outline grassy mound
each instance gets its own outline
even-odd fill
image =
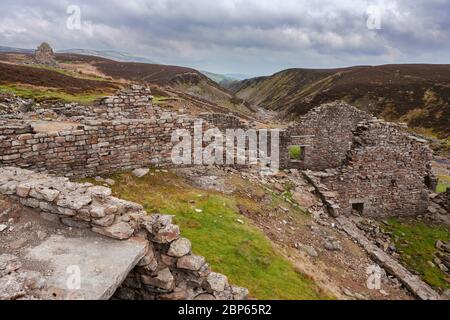
[[[239,214],[237,207],[238,198],[195,188],[187,184],[181,179],[170,173],[157,173],[153,172],[140,180],[128,173],[117,174],[111,177],[117,182],[113,188],[115,196],[142,204],[149,213],[159,212],[176,216],[175,221],[180,225],[183,235],[191,240],[194,252],[206,257],[213,270],[226,274],[231,283],[249,288],[252,296],[259,299],[323,299],[328,297],[321,292],[314,282],[297,271],[289,261],[275,251],[269,239],[246,218]]]

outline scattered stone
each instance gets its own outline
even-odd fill
[[[340,251],[343,249],[338,241],[333,241],[327,240],[324,246],[325,248],[326,249],[330,251]]]
[[[8,228],[8,226],[4,224],[0,224],[0,232],[2,232]]]
[[[150,170],[147,168],[142,168],[140,169],[136,169],[132,171],[132,174],[137,177],[140,178],[144,177],[145,176],[149,173]]]
[[[104,182],[109,185],[112,186],[114,186],[116,182],[114,181],[116,180],[110,179],[105,179],[105,180]]]
[[[318,254],[315,248],[309,245],[299,244],[299,248],[306,252],[309,256],[314,257],[318,257]]]

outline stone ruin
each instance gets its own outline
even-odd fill
[[[331,215],[336,216],[353,214],[376,217],[397,216],[413,216],[425,214],[429,205],[429,197],[435,186],[435,179],[431,171],[432,151],[425,141],[410,134],[403,125],[386,122],[375,118],[343,102],[337,102],[323,105],[312,110],[300,120],[298,124],[289,128],[284,136],[280,153],[285,156],[283,163],[284,167],[304,169],[304,174],[327,205]],[[288,158],[289,150],[292,145],[301,147],[302,159],[293,161]]]
[[[42,65],[52,66],[56,66],[57,64],[55,57],[54,51],[48,43],[44,42],[39,46],[35,52],[35,56],[34,58],[36,63]]]
[[[298,123],[280,131],[280,169],[291,168],[306,170],[308,178],[328,204],[332,215],[356,213],[369,216],[412,215],[423,214],[428,208],[430,190],[434,189],[435,179],[431,172],[431,162],[432,152],[424,141],[408,133],[402,125],[384,122],[343,102],[336,102],[317,107],[301,118]],[[46,123],[37,125],[35,119],[16,119],[0,118],[0,160],[2,164],[61,175],[79,177],[93,176],[123,170],[129,170],[154,165],[165,167],[172,167],[171,152],[174,144],[171,140],[171,133],[176,129],[185,129],[192,133],[196,119],[189,115],[166,111],[153,104],[149,89],[135,85],[88,107],[72,104],[52,109],[53,120],[47,124],[53,128],[58,121],[62,124],[56,128],[45,129]],[[212,113],[199,115],[204,119],[204,129],[216,127],[222,130],[229,128],[248,129],[248,125],[233,115]],[[295,145],[301,149],[301,159],[290,159],[289,149]]]
[[[149,89],[135,85],[91,106],[72,104],[56,107],[51,110],[35,110],[30,114],[19,112],[13,116],[0,116],[0,163],[3,168],[0,177],[0,191],[24,206],[41,211],[43,215],[67,226],[84,229],[97,234],[124,241],[137,237],[143,241],[145,250],[137,250],[137,257],[119,283],[120,287],[98,297],[129,299],[241,299],[247,296],[247,290],[229,285],[225,276],[211,272],[204,259],[192,254],[189,241],[180,237],[178,226],[173,225],[170,217],[158,215],[148,216],[141,206],[111,197],[110,189],[84,184],[74,184],[63,178],[48,177],[35,172],[80,178],[151,166],[172,167],[171,151],[174,144],[170,139],[174,129],[186,129],[192,132],[195,120],[192,116],[164,110],[153,104]],[[301,118],[298,123],[280,131],[281,169],[300,169],[322,199],[332,216],[344,218],[352,214],[380,217],[423,214],[429,206],[434,180],[430,169],[431,151],[424,141],[408,133],[403,126],[379,120],[343,102],[336,102],[317,107]],[[205,129],[211,127],[248,129],[248,124],[233,115],[217,114],[201,114]],[[289,151],[293,145],[301,149],[301,159],[291,159]],[[439,210],[445,210],[445,201],[438,197],[434,201]],[[348,234],[354,233],[350,225]],[[431,297],[428,292],[422,297]]]
[[[70,243],[71,239],[55,234],[49,240],[29,250],[33,254],[26,256],[37,264],[53,264],[54,271],[46,280],[34,270],[25,272],[20,270],[21,262],[19,258],[9,253],[0,254],[0,298],[6,299],[27,297],[32,291],[34,298],[50,298],[47,293],[58,294],[57,299],[86,299],[90,298],[139,299],[149,300],[160,299],[216,299],[229,300],[246,298],[249,293],[246,289],[230,285],[226,276],[211,271],[204,257],[192,254],[190,240],[180,237],[180,228],[172,223],[172,217],[158,214],[148,215],[140,205],[111,196],[111,189],[86,183],[73,183],[66,178],[52,177],[13,167],[0,168],[0,193],[9,197],[25,207],[39,210],[41,218],[57,223],[61,223],[71,228],[87,229],[94,233],[122,241],[126,251],[121,253],[134,253],[127,265],[131,272],[111,275],[109,268],[104,271],[100,270],[88,278],[90,282],[98,282],[99,288],[92,288],[92,291],[71,292],[65,288],[65,282],[60,279],[67,266],[68,260],[66,251],[75,250],[71,245],[63,246],[66,242]],[[103,271],[109,277],[102,282],[115,282],[115,286],[105,288],[99,279]],[[81,264],[98,264],[98,257],[91,257],[85,261],[77,261]],[[104,243],[98,254],[103,255],[110,246]],[[48,260],[39,261],[48,251],[52,252]],[[33,292],[36,286],[36,281],[41,283],[39,292]],[[31,274],[34,281],[31,290],[28,286]],[[63,270],[58,263],[58,259],[62,259]],[[113,260],[120,260],[120,257],[109,257]],[[95,243],[102,240],[96,239]],[[83,265],[86,269],[90,267]]]

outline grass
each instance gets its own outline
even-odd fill
[[[443,193],[447,191],[450,187],[450,176],[439,176],[438,183],[436,190],[437,193]]]
[[[75,102],[87,104],[110,94],[112,92],[92,92],[73,95],[58,90],[54,90],[50,89],[40,90],[36,88],[32,88],[27,86],[13,85],[0,85],[0,93],[12,93],[22,98],[27,99],[34,99],[35,101],[52,100],[61,100],[67,102]]]
[[[248,288],[252,296],[259,299],[322,299],[329,298],[321,292],[312,280],[298,272],[290,262],[275,251],[271,243],[259,229],[252,225],[251,221],[240,215],[237,206],[240,197],[227,196],[214,192],[193,188],[171,173],[158,173],[139,179],[127,173],[122,173],[111,176],[117,182],[113,188],[113,192],[115,196],[142,204],[148,213],[159,212],[175,216],[176,223],[180,225],[183,235],[191,240],[195,253],[205,256],[213,270],[227,275],[231,283]],[[255,203],[251,204],[247,198],[245,206],[252,206],[256,208],[261,204]],[[242,225],[238,220],[245,221]],[[201,213],[195,209],[202,209]]]
[[[301,160],[302,156],[302,148],[299,146],[293,146],[289,147],[289,155],[291,160]]]
[[[165,103],[167,101],[179,100],[179,98],[175,97],[168,97],[158,96],[154,96],[152,101],[153,103],[153,104],[157,105]]]
[[[425,281],[434,287],[440,288],[445,290],[450,288],[450,284],[445,280],[448,276],[436,266],[431,266],[428,262],[434,260],[437,249],[435,247],[437,240],[450,241],[450,231],[444,227],[440,226],[431,226],[421,222],[403,222],[397,219],[393,218],[388,221],[389,224],[387,229],[393,233],[398,250],[400,250],[403,263],[420,274]]]

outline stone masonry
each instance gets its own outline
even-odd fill
[[[152,165],[171,166],[171,153],[173,145],[170,138],[174,129],[184,129],[193,131],[195,119],[187,115],[164,111],[152,105],[148,89],[140,86],[135,86],[130,90],[121,91],[115,96],[106,98],[92,107],[72,106],[54,111],[77,124],[73,130],[59,130],[40,132],[35,132],[32,126],[33,120],[6,120],[0,121],[0,163],[4,166],[12,165],[41,172],[49,172],[61,175],[83,177],[90,176],[122,170],[128,170]]]
[[[332,216],[353,214],[382,217],[389,216],[411,216],[425,213],[429,202],[429,191],[426,183],[430,180],[432,175],[430,164],[432,153],[425,141],[412,136],[400,125],[385,122],[381,120],[370,120],[361,122],[354,131],[354,135],[351,146],[341,167],[320,172],[308,171],[304,173],[317,189],[327,204]]]
[[[294,168],[305,170],[306,169],[319,171],[332,168],[336,168],[340,166],[345,158],[346,154],[350,147],[353,136],[353,131],[359,122],[372,118],[370,115],[342,101],[336,101],[336,102],[325,104],[315,108],[299,119],[297,123],[288,128],[282,142],[282,151],[279,153],[284,157],[280,160],[284,167]],[[301,161],[293,162],[289,160],[287,148],[294,145],[304,147],[304,159]]]
[[[0,169],[0,193],[18,201],[24,206],[40,210],[43,217],[66,225],[73,228],[89,228],[95,233],[118,240],[124,240],[135,237],[148,241],[147,252],[117,291],[114,298],[119,299],[143,299],[147,300],[162,299],[245,299],[248,293],[246,289],[229,285],[227,277],[211,271],[204,257],[198,256],[192,253],[190,240],[181,237],[179,227],[172,223],[172,217],[158,214],[148,215],[140,205],[113,197],[109,188],[94,185],[87,183],[72,183],[67,178],[53,177],[14,167],[5,167]]]

